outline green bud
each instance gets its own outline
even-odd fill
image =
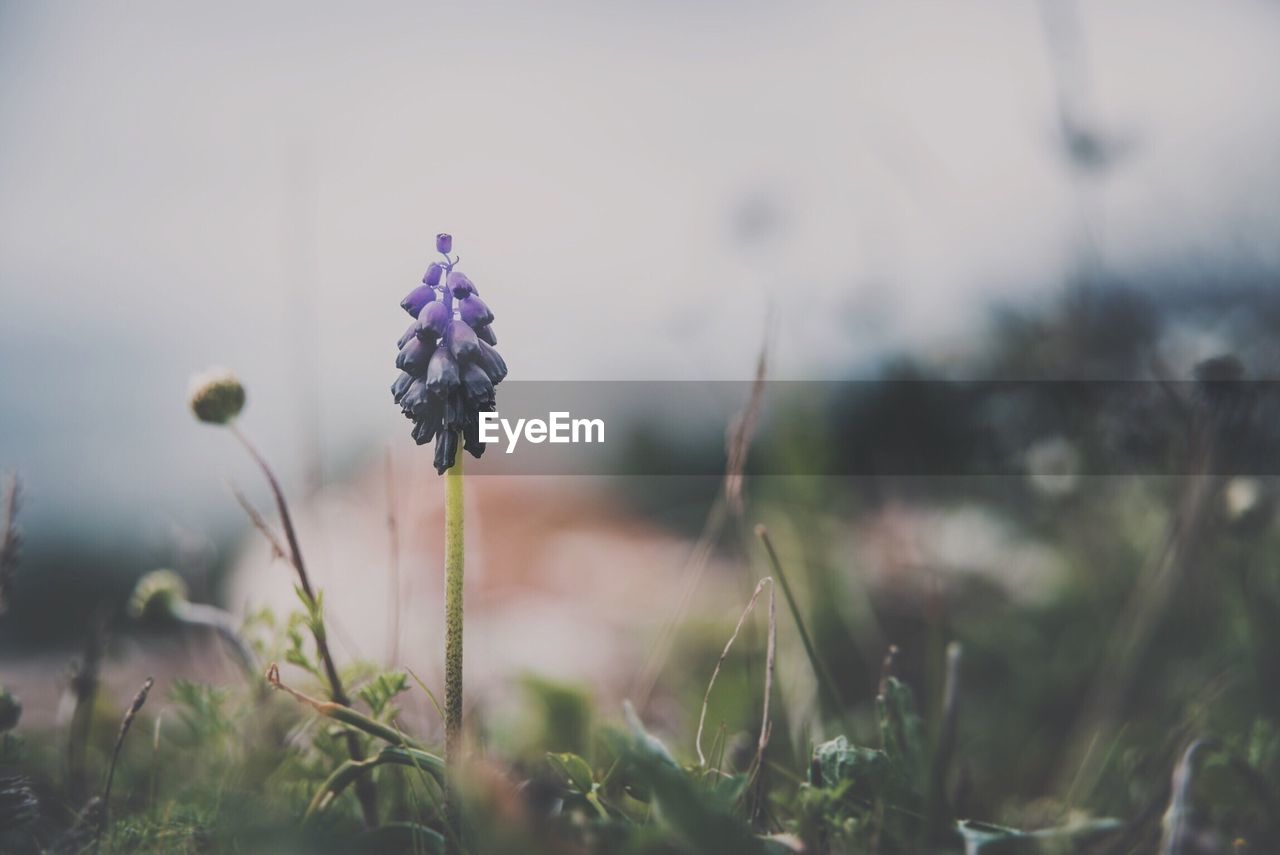
[[[173,619],[175,606],[187,600],[187,586],[180,576],[171,570],[161,569],[144,575],[137,583],[129,599],[128,612],[135,619],[151,621]]]
[[[200,421],[216,424],[224,424],[235,418],[240,412],[246,401],[245,390],[238,378],[228,369],[216,368],[194,376],[191,380],[189,390],[189,401],[192,411]]]

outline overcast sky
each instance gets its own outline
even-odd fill
[[[325,454],[335,458],[405,433],[387,394],[395,343],[407,320],[395,305],[431,259],[431,235],[451,229],[467,269],[492,307],[513,378],[748,377],[769,304],[776,306],[778,369],[785,377],[838,376],[888,347],[943,352],[965,341],[991,300],[1030,301],[1059,287],[1079,242],[1081,199],[1057,138],[1062,96],[1122,152],[1087,200],[1105,265],[1122,272],[1169,264],[1280,266],[1280,6],[1274,3],[1091,2],[1047,22],[1036,2],[553,3],[0,3],[0,463],[25,472],[37,521],[72,512],[118,527],[167,514],[189,521],[222,497],[219,473],[238,470],[227,438],[193,424],[183,408],[187,375],[214,362],[234,366],[251,389],[246,423],[289,468],[297,464],[299,426],[317,421]]]

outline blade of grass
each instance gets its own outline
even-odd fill
[[[760,524],[755,527],[755,533],[763,545],[773,569],[777,581],[783,592],[807,657],[817,679],[820,689],[825,693],[837,714],[843,717],[844,705],[833,676],[819,655],[809,634],[779,557],[765,526]]]
[[[443,722],[445,716],[442,708],[435,695],[427,685],[418,676],[411,668],[406,667],[405,670],[413,679],[428,697],[437,713]]]

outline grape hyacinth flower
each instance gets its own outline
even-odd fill
[[[495,348],[498,341],[491,326],[495,317],[468,276],[455,268],[459,258],[451,256],[452,236],[440,233],[435,243],[444,260],[430,264],[421,282],[399,304],[414,319],[399,340],[396,366],[401,372],[391,387],[394,401],[414,424],[411,435],[419,445],[435,440],[434,466],[441,475],[455,463],[458,445],[478,459],[486,447],[479,440],[478,414],[495,410],[495,387],[506,377],[507,367]]]

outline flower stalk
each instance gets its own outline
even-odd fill
[[[298,591],[311,614],[319,614],[318,599],[307,572],[296,531],[281,485],[264,457],[235,422],[246,401],[244,388],[236,376],[225,369],[215,369],[192,379],[189,401],[192,412],[202,422],[226,426],[261,470],[272,492],[284,531],[291,561],[299,581]],[[334,661],[321,618],[309,624],[329,687],[329,695],[335,703],[349,707],[351,703]],[[365,826],[373,829],[378,823],[376,792],[369,778],[362,778],[355,784]],[[347,732],[346,747],[352,760],[358,762],[366,758],[357,733]]]
[[[464,577],[465,557],[462,459],[460,455],[446,472],[445,527],[446,617],[445,676],[445,762],[451,770],[456,770],[462,757],[463,694]],[[451,826],[457,829],[457,802],[454,796],[451,777],[450,791],[446,798],[446,810]]]

